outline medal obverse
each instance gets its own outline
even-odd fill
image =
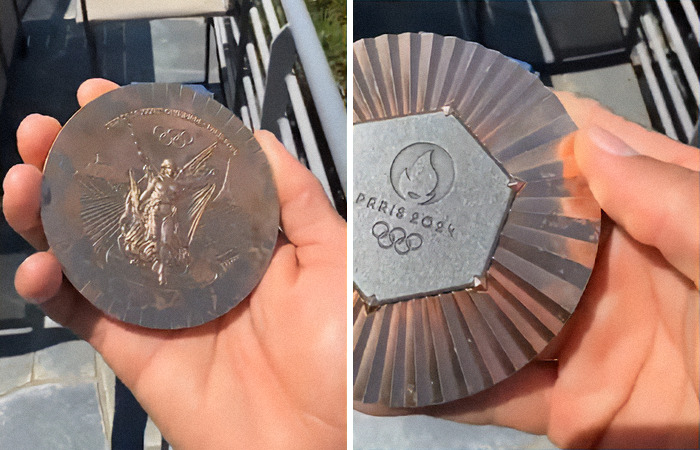
[[[79,110],[66,124],[54,142],[44,168],[41,216],[47,239],[72,284],[96,307],[119,320],[151,328],[170,329],[197,326],[224,314],[245,298],[260,281],[269,263],[277,236],[280,209],[268,161],[251,132],[227,109],[208,96],[176,84],[141,84],[128,86],[106,93]]]
[[[473,42],[427,33],[404,33],[354,42],[354,118],[353,279],[354,283],[353,340],[353,396],[356,401],[399,407],[417,407],[448,402],[481,392],[514,374],[541,353],[573,314],[589,279],[597,251],[600,227],[600,209],[561,141],[577,128],[555,95],[513,60]]]

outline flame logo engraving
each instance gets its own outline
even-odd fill
[[[422,142],[409,145],[399,152],[392,163],[390,174],[390,180],[395,192],[403,199],[421,205],[427,205],[438,202],[451,190],[455,176],[453,160],[444,149],[434,144]]]
[[[421,156],[409,167],[402,172],[399,180],[398,187],[400,192],[413,200],[419,201],[425,199],[428,201],[434,197],[434,190],[437,185],[438,178],[436,172],[430,163],[430,158],[434,150],[429,150]]]

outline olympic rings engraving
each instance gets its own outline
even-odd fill
[[[157,124],[153,129],[153,135],[157,137],[158,142],[166,146],[173,146],[177,148],[182,148],[192,143],[194,139],[186,130],[178,129],[167,129]]]
[[[417,233],[411,233],[407,235],[406,231],[400,227],[392,228],[386,221],[378,221],[371,227],[372,234],[377,240],[379,246],[384,249],[388,249],[393,247],[397,254],[404,255],[413,250],[417,250],[422,246],[423,240],[422,236]]]

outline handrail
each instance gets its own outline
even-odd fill
[[[328,64],[318,64],[318,61],[327,61],[309,14],[303,0],[281,0],[284,11],[296,44],[297,52],[304,70],[315,105],[343,189],[347,194],[347,146],[346,111],[339,91],[334,81]]]

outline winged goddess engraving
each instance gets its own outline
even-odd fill
[[[203,213],[216,190],[216,185],[213,181],[214,169],[207,168],[206,163],[211,156],[216,145],[214,143],[197,154],[179,170],[170,159],[164,159],[157,171],[147,159],[145,167],[145,175],[139,181],[135,178],[133,169],[128,170],[130,187],[125,199],[124,211],[119,220],[118,244],[131,263],[149,267],[157,276],[159,285],[166,284],[169,269],[184,269],[190,261],[189,247]],[[145,177],[146,187],[141,192],[139,183]],[[182,203],[188,206],[183,215],[179,208]],[[182,202],[182,196],[191,196],[190,202]]]

